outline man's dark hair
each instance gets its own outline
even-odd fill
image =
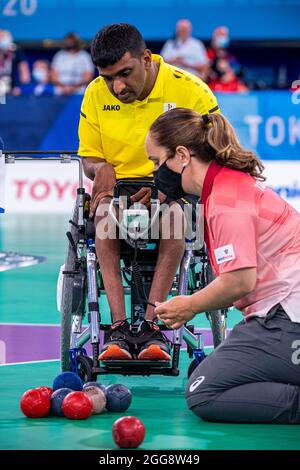
[[[126,52],[130,52],[133,57],[140,57],[146,48],[146,45],[144,40],[137,28],[127,23],[119,23],[117,24],[112,24],[104,27],[97,33],[91,44],[91,54],[93,62],[96,66],[104,68],[108,66],[113,65],[121,59]]]

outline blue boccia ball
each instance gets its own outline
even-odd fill
[[[132,399],[132,394],[130,390],[126,386],[119,384],[114,384],[106,387],[106,401],[107,399],[106,409],[111,412],[122,412],[126,411],[129,407],[131,403]]]
[[[98,388],[103,391],[104,395],[106,395],[106,386],[104,386],[104,385],[97,382],[88,382],[83,385],[83,392],[85,389],[86,388],[90,386],[93,386]]]
[[[52,387],[54,391],[59,389],[62,388],[69,388],[73,390],[71,391],[82,391],[83,387],[83,382],[80,377],[76,374],[72,372],[65,372],[60,374],[55,378],[53,383],[53,387]]]
[[[65,416],[62,410],[62,403],[64,399],[68,394],[73,392],[73,390],[69,388],[61,388],[53,392],[50,399],[50,413],[55,416],[61,417]]]

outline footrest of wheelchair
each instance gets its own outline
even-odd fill
[[[109,368],[142,368],[140,367],[158,368],[166,367],[170,366],[170,361],[161,361],[139,360],[104,360],[100,362],[106,367]]]

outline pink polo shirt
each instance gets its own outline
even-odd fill
[[[246,316],[252,315],[264,317],[275,304],[280,303],[292,321],[300,323],[300,214],[273,191],[249,175],[242,172],[223,167],[215,177],[211,192],[208,198],[205,211],[207,223],[210,248],[210,256],[216,275],[248,267],[257,267],[257,280],[255,288],[250,294],[243,297],[233,304]]]

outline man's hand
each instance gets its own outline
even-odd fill
[[[192,309],[189,302],[189,296],[176,296],[168,301],[161,303],[155,302],[156,307],[155,309],[155,313],[160,320],[168,327],[174,329],[178,329],[194,317],[197,314]]]
[[[139,202],[145,206],[148,207],[150,206],[151,192],[151,188],[147,187],[142,187],[139,191],[130,197],[130,199],[132,203]]]
[[[147,207],[151,206],[150,205],[151,193],[151,188],[145,187],[143,187],[135,194],[130,197],[130,199],[132,203],[137,202],[139,202]],[[160,203],[163,203],[167,197],[166,195],[159,191],[158,192],[158,198],[160,201]]]
[[[116,178],[114,169],[111,164],[104,164],[95,170],[95,174],[92,192],[91,202],[90,209],[90,217],[93,217],[97,209],[100,200],[107,196],[113,197],[113,190],[116,183]]]
[[[165,194],[158,190],[158,199],[159,199],[161,204],[164,203],[167,198],[167,196]]]

